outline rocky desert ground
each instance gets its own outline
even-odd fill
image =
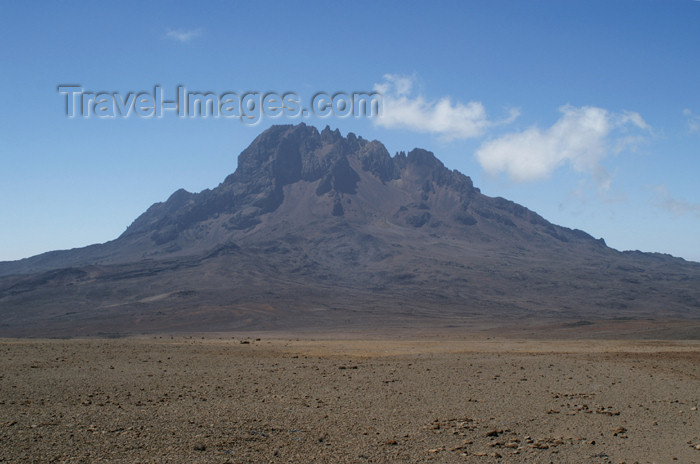
[[[25,463],[383,463],[387,462],[484,463],[700,463],[700,343],[696,341],[531,340],[437,337],[408,339],[371,337],[288,338],[228,334],[219,336],[160,336],[145,338],[49,340],[0,339],[0,462]]]

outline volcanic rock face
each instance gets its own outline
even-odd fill
[[[149,207],[117,240],[76,250],[53,252],[16,262],[0,263],[0,334],[46,334],[313,327],[374,324],[413,325],[467,324],[474,321],[517,320],[699,317],[700,309],[700,265],[662,255],[616,252],[582,231],[556,226],[524,207],[510,201],[481,194],[469,177],[445,167],[431,152],[417,149],[391,157],[382,143],[303,125],[273,127],[261,134],[239,156],[237,170],[214,189],[195,193],[179,190],[164,202]]]
[[[514,228],[501,231],[500,235],[545,234],[561,241],[576,239],[591,241],[589,235],[554,226],[527,209],[503,199],[491,199],[479,194],[469,178],[456,171],[450,171],[430,152],[418,149],[391,157],[381,143],[367,141],[352,134],[345,138],[328,127],[320,133],[312,126],[274,126],[261,135],[240,155],[238,169],[214,190],[191,194],[183,190],[174,193],[165,203],[155,205],[133,223],[119,239],[126,242],[147,235],[151,241],[146,252],[168,253],[194,247],[201,248],[203,242],[213,247],[224,235],[233,241],[246,239],[269,239],[271,230],[260,223],[288,222],[297,225],[328,221],[328,216],[345,216],[348,229],[379,223],[391,223],[400,226],[441,228],[459,236],[475,232],[453,229],[477,225],[481,219],[490,236],[494,224]],[[308,206],[303,211],[298,207],[299,203]]]

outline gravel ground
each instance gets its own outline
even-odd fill
[[[403,340],[301,340],[177,337],[102,340],[0,340],[0,462],[229,463],[382,463],[386,462],[487,463],[700,463],[700,345],[696,342],[535,341]]]

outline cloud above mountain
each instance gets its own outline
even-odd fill
[[[640,114],[632,111],[612,112],[601,107],[565,105],[559,108],[560,118],[549,127],[544,128],[534,125],[524,130],[508,132],[485,141],[475,153],[476,159],[484,170],[492,175],[505,174],[512,180],[518,182],[535,181],[548,178],[559,167],[568,165],[573,171],[590,175],[600,190],[610,190],[612,176],[604,167],[602,161],[621,152],[632,149],[648,138],[652,131]],[[416,89],[417,77],[386,73],[382,82],[374,85],[374,90],[383,96],[383,112],[373,121],[377,126],[390,129],[404,129],[436,135],[444,141],[486,138],[492,132],[515,121],[520,115],[519,109],[510,109],[507,116],[499,120],[491,119],[482,103],[478,101],[460,102],[446,96],[431,99]]]
[[[383,95],[383,110],[381,115],[374,120],[378,126],[393,129],[405,129],[437,135],[444,140],[477,138],[483,136],[489,128],[495,125],[507,123],[513,121],[519,114],[518,110],[512,109],[506,119],[501,121],[494,121],[490,120],[482,103],[477,101],[472,101],[465,103],[454,101],[448,96],[436,99],[430,99],[415,91],[415,76],[405,76],[393,74],[385,74],[383,82],[374,85],[374,91],[378,92]]]
[[[683,112],[684,116],[686,116],[687,120],[687,127],[690,132],[700,133],[700,116],[694,114],[691,110],[686,108]]]
[[[186,43],[191,41],[196,38],[202,35],[202,29],[191,29],[187,30],[183,29],[171,29],[166,32],[165,36],[169,39],[182,43]]]
[[[673,197],[665,184],[660,184],[653,187],[652,189],[654,196],[652,202],[657,209],[668,212],[676,216],[691,215],[700,218],[700,203],[691,202],[684,199]]]
[[[611,177],[601,163],[606,158],[636,146],[650,133],[651,128],[638,113],[626,111],[618,113],[614,113],[602,108],[589,106],[577,107],[567,105],[560,108],[561,117],[550,127],[543,129],[537,126],[532,126],[522,131],[509,133],[485,142],[476,152],[476,158],[485,171],[493,175],[504,173],[511,179],[518,182],[539,180],[547,178],[559,167],[567,165],[576,172],[589,173],[601,189],[609,189]]]

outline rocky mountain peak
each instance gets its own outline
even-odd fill
[[[495,319],[568,317],[577,320],[586,318],[681,317],[698,313],[700,306],[700,265],[644,253],[620,253],[584,232],[555,225],[525,207],[509,200],[483,195],[466,175],[448,168],[432,153],[420,148],[390,156],[383,144],[326,127],[320,133],[315,127],[301,125],[273,126],[261,134],[238,157],[238,168],[217,187],[192,194],[181,188],[143,213],[116,240],[79,249],[51,252],[16,262],[0,263],[0,308],[5,309],[5,330],[24,330],[40,320],[48,328],[95,327],[96,321],[123,321],[125,331],[144,323],[172,330],[172,321],[186,326],[197,318],[205,328],[282,327],[319,323],[324,317],[329,325],[371,317],[387,317],[399,325],[406,318],[463,324],[470,316]],[[57,318],[57,301],[67,316]]]
[[[328,195],[332,200],[332,215],[343,215],[341,195],[356,195],[363,174],[384,185],[401,179],[401,188],[420,196],[421,207],[427,207],[427,200],[437,187],[449,188],[458,196],[457,202],[465,205],[470,196],[478,192],[468,177],[456,171],[451,171],[431,152],[417,148],[406,154],[402,152],[392,158],[384,145],[377,141],[369,141],[350,133],[344,138],[338,130],[327,126],[320,132],[314,127],[303,124],[273,126],[263,132],[238,156],[238,168],[216,188],[193,194],[179,189],[166,202],[155,204],[129,227],[122,237],[149,233],[152,240],[161,245],[177,239],[185,231],[222,215],[232,215],[224,225],[227,230],[246,230],[259,224],[261,215],[273,212],[284,202],[285,187],[302,181],[313,185],[317,197]]]

